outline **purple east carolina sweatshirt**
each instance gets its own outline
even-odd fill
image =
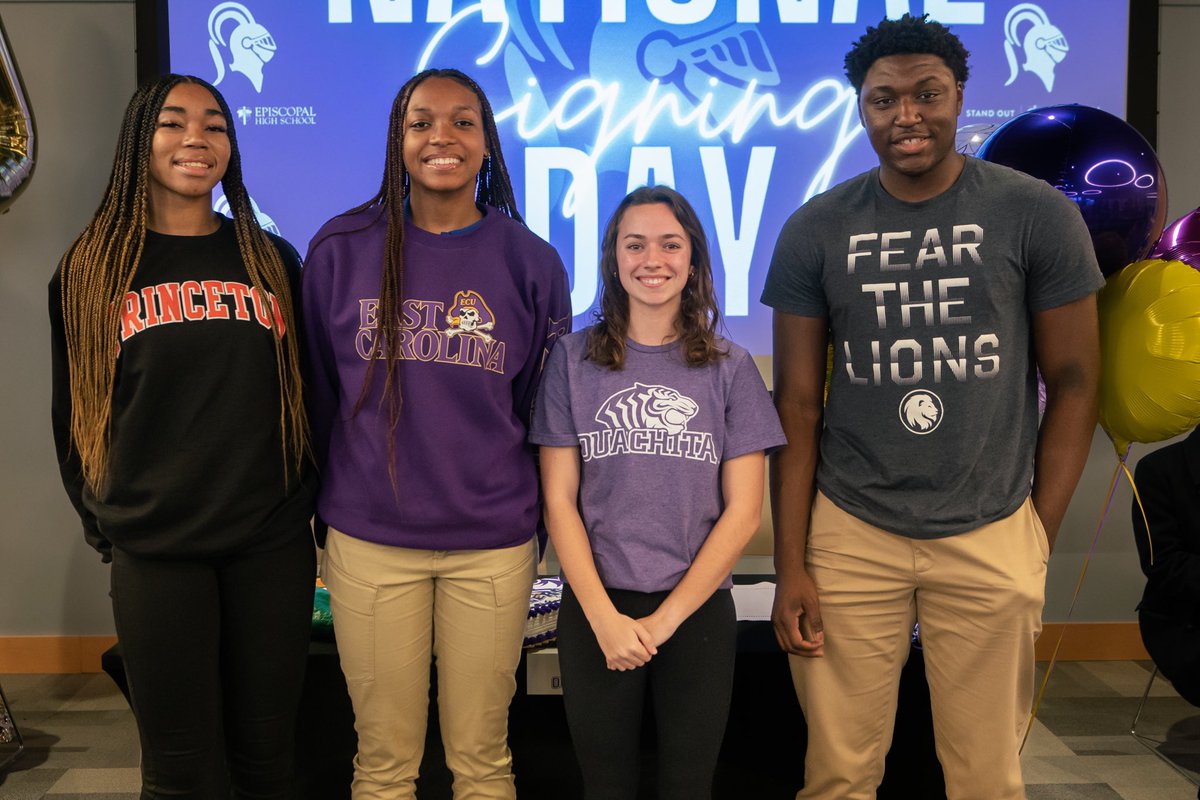
[[[333,218],[313,238],[302,274],[303,317],[310,421],[321,481],[317,513],[326,524],[357,538],[387,545],[434,550],[494,549],[519,545],[535,534],[539,517],[537,477],[532,448],[526,441],[532,403],[545,358],[556,339],[570,330],[571,314],[567,276],[557,251],[522,225],[489,206],[479,224],[455,234],[432,234],[409,223],[405,227],[403,301],[398,315],[402,411],[394,435],[395,489],[388,476],[388,404],[382,395],[386,364],[377,362],[368,394],[359,402],[379,327],[378,302],[387,218],[379,207]]]

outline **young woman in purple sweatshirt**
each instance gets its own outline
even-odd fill
[[[372,200],[326,223],[311,243],[303,275],[303,309],[313,445],[322,478],[317,515],[329,527],[324,565],[340,656],[355,712],[359,745],[353,788],[354,798],[413,798],[425,737],[431,657],[437,657],[440,724],[456,797],[514,798],[515,791],[507,742],[507,720],[537,557],[536,533],[540,516],[536,465],[526,432],[541,366],[555,339],[570,330],[571,316],[567,276],[555,249],[527,229],[517,212],[490,105],[478,85],[458,70],[426,70],[405,83],[392,106],[383,183]]]

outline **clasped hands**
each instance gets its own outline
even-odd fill
[[[670,624],[655,613],[639,619],[635,619],[615,611],[594,628],[598,642],[605,656],[607,666],[610,670],[623,671],[635,669],[644,665],[658,652],[657,648],[674,634],[676,626]]]

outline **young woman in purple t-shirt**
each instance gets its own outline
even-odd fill
[[[530,437],[540,448],[546,523],[567,580],[559,618],[558,643],[567,715],[588,798],[633,798],[637,795],[639,738],[645,694],[653,694],[659,746],[659,797],[692,800],[709,796],[731,695],[736,629],[729,573],[761,520],[765,451],[786,441],[750,354],[716,335],[719,319],[705,234],[689,202],[669,187],[645,187],[626,196],[609,221],[603,241],[601,263],[603,287],[597,324],[562,340],[548,358]]]
[[[383,183],[375,199],[326,223],[313,240],[303,273],[303,306],[313,447],[321,474],[318,515],[329,528],[322,576],[328,585],[341,664],[355,712],[358,743],[353,790],[354,798],[412,798],[425,742],[431,660],[437,659],[439,724],[456,797],[516,798],[506,728],[537,557],[538,491],[534,453],[526,440],[530,408],[547,349],[571,320],[567,276],[555,251],[520,222],[489,103],[476,83],[457,70],[428,70],[405,83],[392,106]]]

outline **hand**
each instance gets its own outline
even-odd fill
[[[607,667],[612,670],[624,671],[638,668],[648,662],[658,651],[651,635],[642,623],[622,614],[614,613],[592,627],[598,642],[605,656]]]
[[[824,637],[817,589],[812,579],[805,570],[801,569],[785,579],[780,575],[775,594],[772,615],[772,621],[776,638],[781,648],[791,654],[804,657],[820,657],[824,655]]]
[[[1046,535],[1049,553],[1053,552],[1059,530],[1061,526],[1062,518],[1063,514],[1055,515],[1051,515],[1048,510],[1044,513],[1038,509],[1035,504],[1034,513],[1045,531]]]
[[[654,646],[660,646],[664,643],[674,634],[678,626],[667,621],[656,611],[650,615],[637,620],[648,633]]]

